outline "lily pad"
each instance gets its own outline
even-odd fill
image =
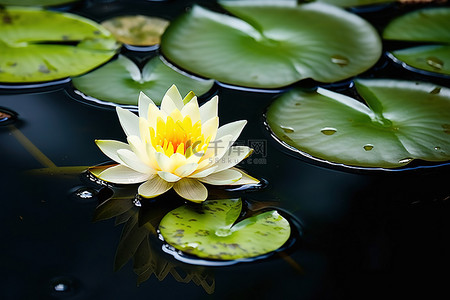
[[[423,46],[417,46],[406,49],[392,51],[392,54],[398,59],[404,62],[411,67],[432,72],[450,75],[450,8],[433,8],[418,10],[407,14],[393,20],[385,29],[383,33],[383,38],[389,40],[409,41],[427,43]]]
[[[222,6],[236,17],[213,12],[196,5],[188,13],[171,23],[162,38],[161,51],[171,62],[193,73],[229,84],[259,88],[276,88],[291,84],[302,79],[311,78],[323,82],[332,82],[345,79],[367,70],[377,61],[381,54],[381,44],[380,39],[374,28],[369,23],[357,16],[337,7],[321,3],[313,3],[298,5],[291,1],[272,2],[262,1],[222,1]]]
[[[93,21],[71,14],[44,10],[36,8],[21,8],[11,7],[0,11],[0,20],[2,24],[0,31],[0,82],[7,82],[11,83],[49,81],[82,74],[104,63],[114,55],[119,45],[108,31]]]
[[[281,141],[313,157],[335,163],[354,166],[390,168],[401,167],[416,159],[431,161],[446,161],[450,159],[450,89],[427,83],[419,83],[395,80],[359,80],[355,82],[358,93],[367,102],[368,106],[352,98],[321,88],[314,92],[307,92],[296,89],[280,97],[268,108],[267,121],[270,128]]]
[[[110,31],[120,42],[131,45],[140,46],[150,46],[159,44],[161,36],[169,24],[169,21],[159,18],[140,15],[134,15],[132,16],[120,16],[102,22],[101,25]]]
[[[385,3],[394,2],[397,0],[318,0],[316,1],[327,3],[338,6],[343,7],[353,7],[367,5],[372,5]]]
[[[245,219],[235,224],[242,208],[242,201],[238,199],[227,199],[225,200],[212,200],[206,201],[200,206],[185,205],[169,212],[161,221],[159,229],[166,242],[181,251],[203,258],[219,260],[232,260],[259,256],[277,250],[290,238],[290,226],[287,220],[275,211],[269,211]]]
[[[111,62],[87,74],[80,77],[73,78],[73,83],[76,88],[86,95],[93,97],[100,100],[113,102],[118,104],[137,105],[138,97],[141,90],[159,105],[162,98],[169,87],[174,83],[183,95],[192,90],[197,95],[201,95],[209,91],[214,83],[212,80],[198,80],[181,74],[165,64],[158,56],[148,61],[141,72],[137,66],[129,59],[124,56],[119,56],[118,59]]]

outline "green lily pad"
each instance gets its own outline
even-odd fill
[[[54,6],[66,4],[79,1],[80,0],[0,0],[0,4],[3,5],[25,6]]]
[[[421,46],[417,46],[406,49],[392,51],[392,54],[398,59],[404,62],[411,67],[427,71],[450,75],[450,8],[429,8],[415,11],[402,16],[392,21],[385,29],[383,33],[383,38],[389,40],[410,41],[427,43],[427,45]]]
[[[358,93],[364,98],[368,106],[352,98],[320,88],[314,92],[307,92],[299,90],[293,90],[277,99],[269,108],[267,114],[267,121],[270,128],[281,141],[313,157],[340,164],[363,167],[371,167],[392,168],[404,166],[414,159],[420,159],[428,161],[446,161],[450,159],[450,89],[426,83],[392,80],[359,80],[355,82]]]
[[[372,5],[385,3],[394,2],[397,0],[317,0],[317,1],[326,3],[342,7],[353,7],[367,5]]]
[[[117,59],[91,72],[80,77],[73,78],[73,83],[76,88],[86,95],[93,97],[100,100],[113,102],[118,104],[137,105],[138,97],[141,90],[159,105],[166,91],[172,84],[176,84],[178,88],[183,95],[192,90],[196,95],[201,95],[209,91],[214,83],[214,80],[198,80],[184,75],[176,71],[162,62],[160,58],[156,57],[147,62],[142,71],[130,60],[122,55]]]
[[[195,5],[188,13],[171,23],[162,37],[161,50],[166,57],[177,65],[193,73],[229,84],[259,88],[276,88],[291,84],[302,79],[311,78],[321,82],[332,82],[345,79],[367,70],[377,61],[381,54],[381,44],[380,39],[374,28],[369,23],[357,16],[337,7],[321,3],[313,3],[297,5],[291,1],[269,2],[261,1],[222,1],[222,6],[236,17],[213,12]]]
[[[244,219],[238,223],[234,224],[239,216],[242,208],[242,201],[238,199],[228,199],[224,200],[212,200],[206,201],[200,206],[185,205],[169,212],[161,221],[159,229],[166,242],[181,251],[203,258],[222,260],[230,260],[260,256],[280,248],[288,239],[290,235],[290,226],[287,220],[275,211],[270,211]]]
[[[100,65],[110,59],[116,52],[118,45],[109,32],[95,22],[72,14],[49,11],[36,8],[18,8],[12,7],[0,11],[0,53],[0,82],[7,82],[11,83],[49,81],[82,74]]]

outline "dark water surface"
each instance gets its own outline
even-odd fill
[[[249,121],[239,140],[262,144],[263,150],[240,165],[251,174],[269,181],[264,190],[239,194],[252,204],[267,203],[289,213],[301,223],[301,235],[293,246],[264,260],[221,267],[195,266],[179,262],[162,250],[162,242],[155,236],[150,236],[152,249],[160,265],[160,280],[154,274],[137,288],[131,262],[118,272],[113,272],[114,257],[123,225],[114,226],[113,220],[92,223],[92,217],[99,200],[95,195],[100,188],[76,172],[25,172],[30,170],[49,167],[88,166],[99,164],[108,160],[94,143],[94,139],[113,139],[126,141],[114,109],[87,105],[73,98],[70,83],[43,89],[0,90],[0,106],[18,113],[18,120],[11,125],[0,126],[1,182],[1,239],[0,256],[1,266],[0,299],[299,299],[364,299],[377,297],[423,295],[430,299],[437,295],[447,299],[450,228],[450,166],[401,172],[358,172],[320,166],[290,154],[272,139],[264,127],[262,115],[276,93],[250,92],[215,86],[219,99],[220,124],[245,119]],[[117,14],[113,4],[105,5],[80,11],[98,20],[102,14]],[[182,11],[181,2],[171,1],[175,8],[170,13],[157,5],[159,13],[169,17]],[[449,86],[448,79],[424,78]],[[135,12],[146,5],[142,3],[133,8],[121,6]],[[397,70],[402,77],[417,76]],[[372,74],[392,74],[384,69]],[[173,201],[160,196],[156,201]]]

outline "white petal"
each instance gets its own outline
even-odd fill
[[[140,195],[147,198],[151,198],[155,197],[164,193],[172,188],[174,184],[166,181],[162,179],[162,178],[158,176],[154,176],[154,177],[139,186],[138,191],[139,195]]]
[[[176,169],[186,164],[187,162],[186,157],[183,155],[179,153],[175,153],[170,156],[171,165],[169,166],[171,167],[170,172],[172,172]]]
[[[218,115],[218,96],[214,96],[214,97],[200,107],[199,112],[200,110],[200,115],[202,124],[203,124],[212,118],[217,117]]]
[[[139,159],[135,153],[130,150],[125,149],[121,149],[117,151],[119,158],[122,159],[125,164],[125,165],[134,170],[141,173],[151,174],[155,174],[157,172],[151,168]]]
[[[216,171],[217,172],[219,172],[223,170],[228,169],[234,166],[250,155],[253,150],[253,149],[250,148],[246,146],[234,146],[229,148],[227,152],[223,155],[221,159],[220,159],[214,164],[218,167]]]
[[[150,126],[149,122],[145,118],[139,117],[139,125],[140,139],[145,143],[149,142],[151,141],[150,134],[149,126]]]
[[[138,136],[129,136],[128,135],[127,140],[131,149],[137,156],[140,160],[147,164],[149,164],[149,160],[146,151],[145,145]]]
[[[161,103],[161,110],[165,112],[169,116],[171,112],[176,109],[181,110],[183,107],[183,101],[181,96],[176,86],[172,85],[165,94]]]
[[[192,124],[194,124],[200,120],[200,115],[199,108],[197,100],[197,97],[193,97],[189,103],[185,105],[181,111],[181,112],[184,118],[185,117],[188,115],[189,115],[192,121]]]
[[[148,122],[149,127],[156,128],[157,121],[158,117],[161,117],[165,122],[168,115],[163,112],[155,105],[150,104],[148,108],[148,113],[146,117],[149,123]]]
[[[158,171],[158,175],[164,180],[168,182],[176,182],[180,180],[182,178],[178,176],[169,172],[163,171]]]
[[[247,174],[243,171],[237,168],[232,168],[232,170],[234,170],[239,171],[242,175],[241,179],[229,185],[239,185],[254,184],[258,184],[260,181],[257,179]]]
[[[232,135],[232,140],[235,141],[237,140],[243,129],[247,123],[247,121],[245,120],[239,120],[241,121],[237,121],[230,123],[226,124],[220,127],[217,132],[216,139],[218,139],[222,138],[227,135]]]
[[[217,139],[209,143],[208,149],[202,158],[201,162],[205,161],[203,160],[208,160],[211,165],[212,165],[219,161],[232,145],[234,143],[233,136],[231,135],[227,135],[219,139]]]
[[[198,172],[194,172],[193,174],[188,177],[192,178],[200,178],[205,177],[213,173],[214,173],[217,168],[217,166],[212,166],[212,167],[202,170]]]
[[[139,113],[139,117],[142,117],[147,118],[148,114],[148,110],[150,105],[155,105],[153,101],[146,95],[141,91],[139,95],[138,106]]]
[[[132,135],[140,136],[139,135],[139,120],[138,116],[131,112],[120,107],[116,107],[116,111],[119,118],[120,123],[123,129],[127,136]]]
[[[95,142],[102,152],[110,158],[115,161],[121,164],[123,164],[123,162],[119,157],[117,154],[117,150],[122,149],[126,149],[130,150],[130,146],[127,144],[119,141],[111,140],[95,140]]]
[[[186,177],[190,175],[197,169],[198,165],[197,163],[188,163],[190,164],[185,164],[175,169],[174,174],[180,177]]]
[[[208,176],[198,179],[203,182],[214,185],[228,185],[233,183],[239,180],[242,176],[242,175],[239,171],[231,169],[227,169],[220,172],[214,173]]]
[[[201,202],[207,199],[208,192],[205,186],[197,180],[195,179],[184,178],[174,184],[174,189],[179,195],[185,199],[195,202]]]
[[[144,174],[131,169],[127,167],[122,165],[111,167],[107,169],[100,173],[98,177],[103,180],[109,182],[120,184],[132,184],[144,182],[150,178],[155,175]]]
[[[170,172],[172,171],[172,163],[169,157],[167,157],[164,153],[158,152],[157,153],[156,151],[155,156],[159,169],[163,171]]]
[[[219,118],[217,117],[216,117],[209,119],[206,123],[202,124],[202,134],[206,137],[204,138],[212,137],[209,139],[213,142],[215,138],[217,133],[219,122]]]

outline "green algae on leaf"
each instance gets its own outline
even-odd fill
[[[413,42],[421,42],[426,43],[426,45],[391,51],[394,57],[412,67],[423,70],[443,74],[450,75],[450,8],[445,7],[441,8],[431,8],[414,11],[394,19],[385,29],[383,33],[383,38],[387,40],[393,40]]]
[[[265,1],[220,1],[221,5],[234,16],[213,12],[196,5],[186,14],[171,23],[162,37],[161,50],[164,56],[177,65],[186,70],[204,77],[215,79],[224,83],[257,88],[277,88],[308,78],[323,82],[332,82],[345,79],[365,71],[375,64],[381,54],[381,44],[380,39],[374,28],[369,23],[357,16],[337,7],[321,3],[313,3],[297,5],[294,1],[269,2]]]
[[[109,32],[93,21],[71,14],[44,10],[36,8],[27,8],[11,7],[0,11],[0,21],[2,25],[0,29],[0,82],[15,83],[49,81],[82,74],[104,63],[114,56],[119,46]]]
[[[118,59],[111,62],[89,73],[79,77],[73,78],[73,85],[80,91],[86,95],[100,100],[112,102],[119,104],[137,105],[139,93],[142,91],[152,99],[159,105],[161,100],[168,88],[174,83],[183,95],[187,94],[191,90],[197,95],[201,95],[210,90],[214,82],[211,80],[198,80],[184,75],[176,71],[167,65],[158,57],[156,57],[147,62],[142,71],[130,60],[124,56],[119,56]]]
[[[243,202],[239,199],[225,199],[223,200],[213,200],[205,201],[201,206],[185,205],[169,212],[161,221],[159,229],[166,242],[181,251],[203,258],[219,260],[232,260],[259,256],[277,250],[290,238],[290,226],[287,220],[275,211],[269,211],[245,219],[235,224],[240,214]]]
[[[450,160],[450,137],[446,126],[450,125],[450,89],[437,86],[433,84],[394,80],[358,80],[355,84],[359,94],[366,101],[368,106],[352,98],[320,88],[314,92],[306,92],[298,89],[293,90],[277,99],[269,108],[267,114],[267,122],[274,134],[282,141],[308,155],[334,163],[362,167],[394,168],[403,166],[415,159],[438,162]],[[285,132],[284,127],[292,128],[292,132]]]

